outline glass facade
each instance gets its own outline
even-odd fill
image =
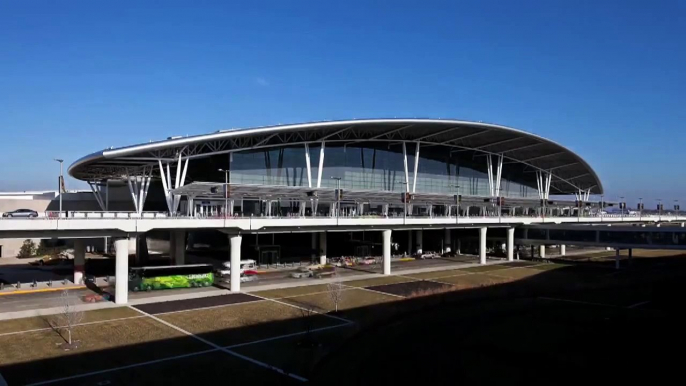
[[[372,145],[356,146],[326,145],[321,187],[335,188],[337,182],[331,177],[340,177],[342,189],[393,191],[399,192],[405,190],[405,177],[402,144],[377,144]],[[456,194],[458,184],[460,194],[479,196],[490,196],[489,185],[486,169],[486,159],[471,152],[456,152],[450,153],[449,149],[438,146],[421,147],[416,186],[416,193],[431,193]],[[234,153],[231,165],[231,183],[295,186],[309,186],[304,145]],[[501,182],[501,195],[505,197],[538,197],[536,189],[512,180],[522,176],[521,165],[507,164],[503,168],[503,174]],[[317,185],[320,148],[318,144],[309,147],[312,187]],[[409,181],[412,189],[415,155],[414,144],[407,144]]]

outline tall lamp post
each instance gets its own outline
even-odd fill
[[[404,208],[403,217],[405,222],[407,218],[407,196],[408,196],[407,192],[407,188],[403,190],[404,200],[403,198]],[[408,185],[408,182],[399,182],[403,185]]]
[[[643,206],[642,199],[643,198],[639,197],[639,221],[642,221],[642,212]]]
[[[336,200],[336,211],[335,213],[337,218],[340,217],[340,198],[341,194],[340,189],[340,182],[342,178],[340,177],[329,177],[337,181]]]
[[[624,219],[624,204],[623,199],[624,201],[624,196],[620,196],[620,200],[621,218],[622,223]]]
[[[599,215],[600,215],[601,223],[603,219],[604,203],[604,195],[601,195]]]
[[[62,205],[62,194],[63,178],[63,164],[64,160],[55,158],[54,161],[59,162],[60,166],[60,173],[58,183],[59,205],[59,217],[61,218],[63,206]]]
[[[676,212],[676,220],[678,220],[679,214],[679,209],[680,209],[678,204],[679,200],[677,199],[675,199],[674,202],[674,208]]]
[[[663,200],[658,198],[657,200],[658,202],[658,222],[661,221],[662,208],[662,204],[661,201]]]
[[[455,184],[450,186],[456,188],[457,193],[456,208],[456,224],[458,223],[458,219],[460,214],[461,205],[460,194],[460,186],[459,184]]]
[[[225,169],[218,169],[219,172],[223,172],[225,175],[224,195],[225,197],[224,216],[225,218],[227,213],[228,207],[228,176],[230,171]],[[233,211],[233,207],[232,210],[230,211]]]

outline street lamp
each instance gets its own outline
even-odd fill
[[[407,217],[407,194],[407,188],[405,188],[403,192],[404,197],[403,201],[404,205],[404,210],[403,215],[405,221]],[[399,182],[402,184],[406,186],[410,185],[407,183],[409,182]]]
[[[624,201],[624,196],[620,196],[620,202],[621,216],[621,220],[623,223],[624,213],[624,206],[623,199]]]
[[[225,182],[224,191],[225,201],[224,212],[224,216],[225,218],[227,213],[228,207],[228,177],[230,170],[222,169],[221,168],[217,171],[222,172],[225,174]],[[233,211],[233,207],[232,210],[230,211]]]
[[[599,213],[601,221],[601,223],[603,218],[604,204],[604,195],[601,195],[600,205],[600,209]]]
[[[337,181],[336,200],[336,211],[335,213],[337,218],[340,217],[340,198],[341,194],[340,189],[340,182],[342,178],[340,177],[333,177],[333,176],[329,178],[336,180]]]
[[[63,164],[64,160],[55,158],[54,161],[59,162],[60,166],[60,173],[58,181],[59,206],[59,216],[61,219],[62,211],[62,186],[64,185],[63,180]]]
[[[674,202],[674,208],[676,212],[676,220],[678,220],[679,214],[679,209],[680,209],[678,205],[679,200],[677,199],[675,199]]]
[[[456,224],[458,223],[458,219],[460,214],[461,205],[460,200],[460,186],[459,184],[455,184],[450,186],[456,188],[457,193],[456,208]]]
[[[642,219],[642,211],[643,207],[642,198],[639,197],[639,221],[643,220]]]
[[[663,200],[658,198],[657,200],[658,202],[658,222],[661,221],[662,206],[661,201]]]

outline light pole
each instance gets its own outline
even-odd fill
[[[642,198],[639,197],[639,221],[642,221],[642,211],[643,207]]]
[[[679,200],[677,199],[675,199],[674,202],[674,208],[676,212],[676,220],[678,220],[679,214],[679,209],[680,209],[678,205]]]
[[[658,198],[657,200],[658,202],[658,222],[661,221],[662,206],[661,201],[663,200]]]
[[[63,175],[63,164],[64,160],[55,158],[54,161],[59,162],[60,166],[60,173],[58,181],[59,206],[59,216],[61,219],[62,211],[62,197]]]
[[[341,194],[340,189],[340,182],[342,178],[340,177],[329,177],[337,181],[336,200],[336,211],[335,213],[337,218],[340,217],[340,198]]]
[[[219,172],[223,172],[225,175],[224,195],[225,197],[224,216],[225,218],[227,213],[228,207],[228,175],[230,171],[225,169],[218,169]],[[233,207],[232,210],[230,211],[233,211]]]
[[[624,204],[623,199],[624,201],[624,196],[620,196],[620,202],[621,216],[621,220],[623,223],[624,215]]]
[[[404,195],[403,204],[404,202],[404,210],[403,214],[404,222],[405,224],[407,217],[407,198],[408,200],[407,188],[405,188],[402,194]],[[408,182],[399,182],[402,184],[407,186],[408,184]]]
[[[604,195],[601,195],[600,207],[600,211],[599,213],[601,221],[601,223],[603,219],[604,203]]]

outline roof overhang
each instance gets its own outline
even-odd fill
[[[107,149],[85,156],[71,165],[68,171],[71,176],[80,180],[91,181],[107,179],[121,179],[136,175],[150,175],[159,162],[170,163],[176,162],[180,156],[191,159],[207,157],[218,154],[269,148],[288,145],[318,144],[322,142],[355,146],[371,142],[408,143],[419,143],[421,147],[432,146],[446,146],[458,151],[473,151],[479,154],[502,156],[506,163],[521,163],[532,171],[543,171],[552,175],[551,194],[574,194],[582,190],[597,194],[603,194],[602,184],[596,173],[582,157],[563,146],[540,136],[509,127],[479,122],[441,119],[365,119],[360,120],[334,121],[226,130],[208,134],[182,137],[113,149]]]

